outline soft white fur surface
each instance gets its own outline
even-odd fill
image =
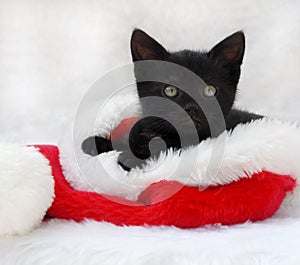
[[[200,264],[209,265],[300,265],[299,249],[300,241],[300,219],[286,218],[284,219],[272,219],[257,223],[248,223],[229,227],[223,226],[213,226],[205,228],[186,230],[169,227],[117,227],[111,224],[89,221],[79,224],[60,220],[56,220],[44,224],[29,235],[10,239],[0,239],[0,257],[1,265],[12,265],[16,264],[29,265],[37,264],[42,265],[97,265],[101,264],[110,265],[126,265],[130,264],[139,265],[196,265]]]
[[[54,182],[48,160],[33,147],[23,146],[15,144],[0,143],[0,236],[9,236],[28,233],[38,226],[44,217],[45,213],[52,203],[54,195]]]
[[[130,33],[134,27],[140,27],[155,37],[171,50],[186,48],[208,48],[234,31],[244,29],[247,39],[247,46],[240,84],[237,105],[251,110],[285,119],[300,121],[299,94],[300,74],[300,22],[299,18],[300,2],[295,0],[253,1],[246,0],[236,1],[214,0],[210,1],[162,0],[149,1],[131,0],[96,1],[92,0],[36,1],[0,0],[0,132],[1,140],[28,143],[56,143],[64,132],[68,120],[72,117],[83,94],[94,81],[106,72],[130,61],[129,46]],[[209,229],[183,230],[172,228],[115,227],[111,225],[93,222],[75,224],[71,222],[57,221],[45,224],[27,236],[0,239],[0,265],[105,264],[145,264],[276,265],[300,265],[300,219],[269,219],[261,223],[229,227],[217,227]]]

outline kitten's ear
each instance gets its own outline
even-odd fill
[[[131,49],[132,57],[133,61],[146,60],[165,60],[168,58],[169,54],[159,43],[147,34],[141,30],[139,29],[135,29],[132,34],[131,41]]]
[[[226,66],[231,65],[239,66],[242,64],[245,48],[245,36],[243,32],[242,31],[238,31],[229,36],[220,42],[216,45],[209,51],[208,56],[218,63],[220,63]]]

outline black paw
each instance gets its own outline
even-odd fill
[[[94,137],[90,137],[83,141],[81,147],[84,153],[88,154],[92,156],[96,156],[102,153],[111,151],[113,150],[111,141],[101,137],[95,136]]]

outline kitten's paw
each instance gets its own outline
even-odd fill
[[[83,152],[92,156],[96,156],[102,153],[111,151],[113,150],[111,141],[101,137],[95,136],[94,137],[90,137],[83,141],[81,148],[82,148]]]

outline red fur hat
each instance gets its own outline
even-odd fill
[[[228,225],[251,221],[263,220],[272,216],[280,207],[283,201],[287,202],[281,210],[284,214],[289,214],[299,202],[294,195],[298,193],[296,182],[300,169],[293,156],[285,160],[287,151],[299,143],[291,138],[299,134],[299,130],[296,126],[281,122],[263,119],[249,124],[238,127],[232,133],[227,135],[229,146],[217,181],[223,180],[224,184],[213,183],[203,190],[189,182],[183,183],[181,179],[164,179],[164,176],[159,176],[159,180],[151,183],[139,193],[135,200],[130,200],[113,193],[98,193],[90,191],[76,189],[67,181],[59,158],[60,152],[57,146],[45,145],[27,146],[7,145],[2,148],[1,158],[5,157],[10,163],[3,164],[0,168],[0,178],[5,188],[5,193],[0,189],[0,214],[5,217],[0,220],[0,235],[21,234],[30,231],[45,217],[68,219],[78,221],[88,218],[109,222],[118,225],[166,225],[187,228],[199,227],[208,224],[223,224]],[[250,151],[243,154],[239,151],[240,157],[233,161],[238,148],[234,144],[235,138],[243,142],[243,138],[261,130],[274,131],[269,137],[271,142],[262,139],[260,148],[258,148],[257,139],[250,139],[251,144],[244,144],[242,149]],[[112,133],[113,137],[118,137],[129,129],[132,119],[121,123]],[[231,179],[226,176],[224,172],[232,173]],[[278,161],[284,161],[281,171]],[[228,163],[233,164],[233,169],[228,170]],[[295,194],[290,192],[295,189]],[[277,131],[273,130],[275,125]]]

